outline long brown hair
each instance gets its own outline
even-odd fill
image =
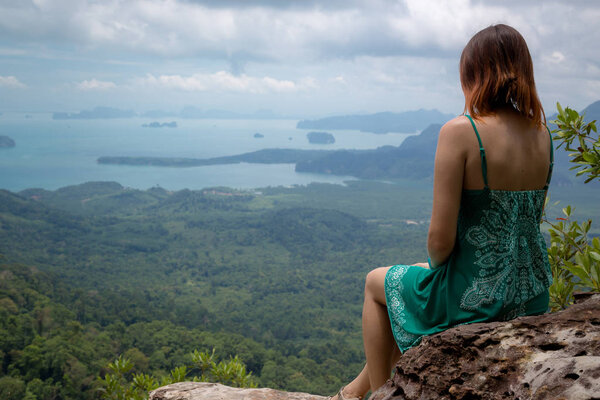
[[[525,41],[519,32],[510,26],[499,24],[484,29],[473,36],[463,50],[460,61],[460,76],[461,84],[465,93],[465,111],[475,118],[492,114],[499,109],[504,108],[514,109],[540,126],[546,123],[544,110],[538,97],[535,85],[532,59]]]

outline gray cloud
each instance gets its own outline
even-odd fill
[[[14,62],[0,64],[0,74],[30,84],[31,79],[20,76],[18,68],[10,69],[17,59],[43,57],[50,66],[71,62],[83,69],[65,82],[85,82],[88,89],[111,88],[104,93],[127,89],[121,83],[149,75],[171,83],[159,85],[167,90],[180,82],[210,89],[220,87],[209,82],[226,69],[232,82],[241,82],[249,77],[270,77],[278,82],[292,82],[299,87],[302,79],[314,79],[315,85],[303,85],[302,96],[314,95],[331,102],[341,95],[347,103],[364,92],[364,102],[379,105],[383,98],[395,107],[411,108],[411,100],[418,107],[443,107],[443,98],[461,99],[457,86],[457,64],[460,51],[474,33],[490,24],[507,23],[517,28],[525,37],[533,54],[539,91],[552,102],[565,99],[583,105],[594,98],[600,86],[600,54],[597,50],[600,39],[600,3],[592,0],[570,1],[549,0],[544,2],[513,0],[494,2],[479,0],[436,1],[432,0],[223,0],[201,1],[118,0],[108,1],[78,0],[42,0],[0,1],[0,58]],[[290,93],[256,88],[271,87],[250,79],[253,93]],[[106,71],[96,66],[82,65],[94,59],[106,65]],[[91,97],[101,90],[86,90]]]
[[[22,42],[42,42],[73,46],[83,50],[91,50],[107,47],[123,51],[169,57],[203,56],[208,58],[269,60],[308,59],[312,60],[334,57],[352,57],[366,54],[375,55],[392,55],[418,52],[423,54],[444,53],[462,44],[471,32],[466,27],[468,18],[493,21],[495,15],[508,12],[489,6],[481,11],[457,12],[450,4],[437,2],[437,13],[431,13],[432,2],[426,1],[336,1],[328,2],[306,1],[257,1],[245,2],[232,0],[205,2],[177,2],[141,1],[100,2],[65,0],[51,1],[37,0],[0,5],[0,33],[6,38]],[[447,20],[456,20],[450,25]]]

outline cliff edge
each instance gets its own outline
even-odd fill
[[[267,388],[245,389],[229,387],[218,383],[196,382],[181,382],[158,388],[150,393],[149,400],[250,400],[326,400],[326,397],[308,394],[307,393],[287,392]]]

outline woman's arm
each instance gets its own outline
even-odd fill
[[[440,131],[435,158],[433,202],[432,215],[428,235],[428,251],[432,267],[438,266],[444,263],[450,255],[455,245],[458,215],[459,211],[467,151],[467,141],[466,134],[470,132],[464,129],[470,128],[467,118],[459,117],[445,124]]]

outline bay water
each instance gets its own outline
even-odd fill
[[[0,188],[15,191],[31,188],[41,188],[50,190],[91,181],[115,181],[125,186],[140,189],[159,186],[169,190],[192,189],[220,186],[243,189],[276,186],[305,185],[314,182],[341,183],[355,178],[349,177],[294,172],[295,164],[250,164],[246,163],[183,168],[97,164],[99,156],[179,157],[206,158],[239,154],[267,148],[322,149],[372,149],[385,145],[397,146],[410,134],[390,133],[382,135],[350,130],[329,131],[335,136],[336,143],[326,145],[311,144],[306,137],[308,130],[296,129],[297,120],[210,120],[130,118],[124,119],[53,120],[51,114],[14,114],[0,115],[0,135],[10,136],[16,143],[15,148],[0,148]],[[154,121],[168,122],[177,121],[178,128],[145,128],[141,126]],[[265,137],[255,138],[254,133],[259,133]]]

